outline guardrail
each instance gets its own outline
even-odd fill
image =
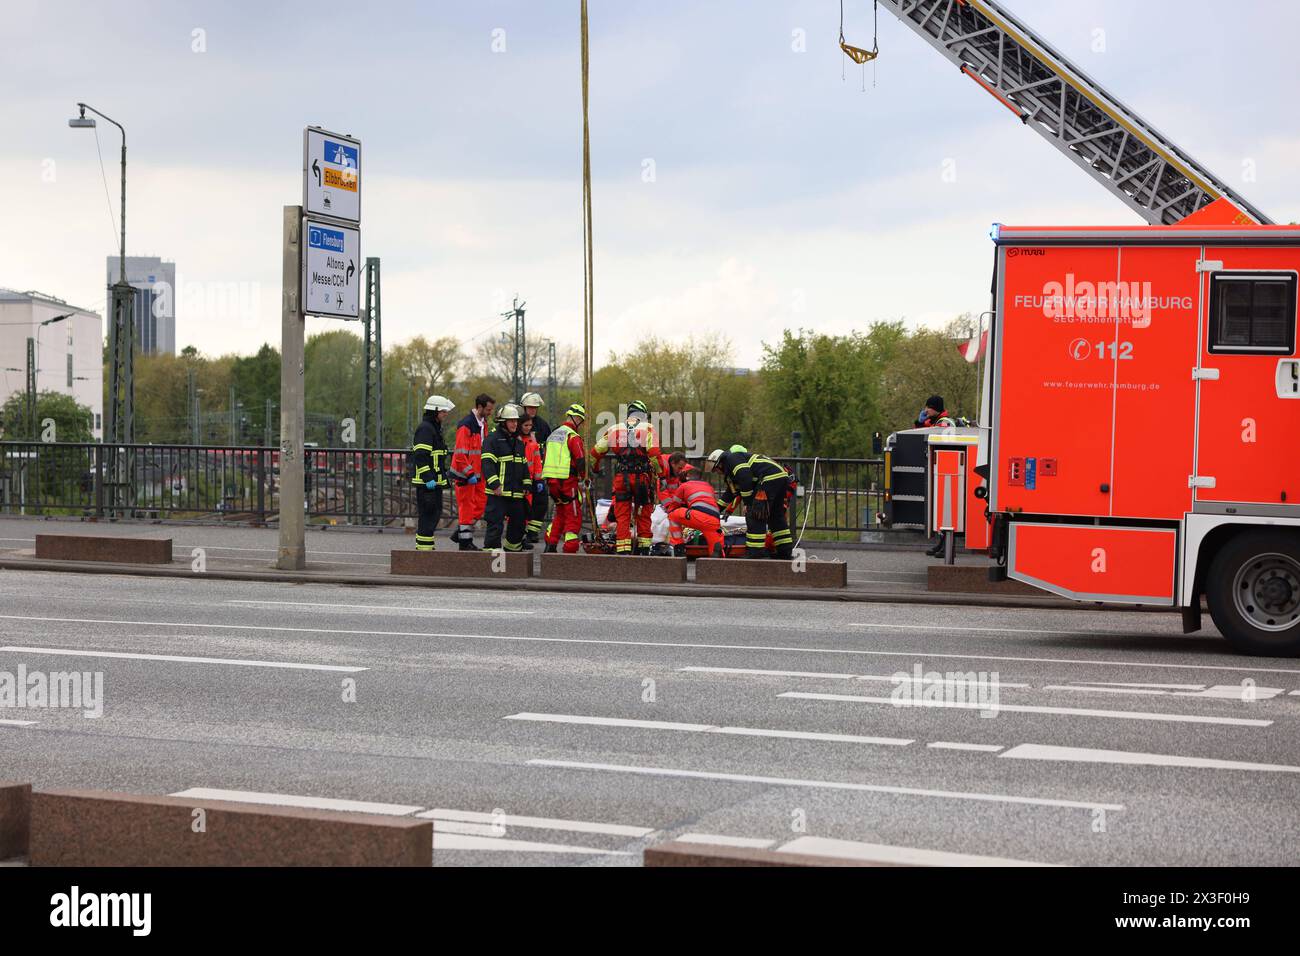
[[[276,520],[280,509],[279,451],[277,447],[23,442],[5,441],[0,442],[0,514],[151,518],[263,524]],[[304,509],[310,522],[380,526],[400,524],[415,514],[414,489],[406,474],[406,450],[309,447],[305,449]],[[802,490],[791,511],[792,526],[810,539],[858,539],[863,531],[878,530],[874,516],[883,509],[883,460],[877,459],[778,458],[798,479]],[[607,471],[593,484],[596,497],[609,497],[611,477]],[[454,492],[444,497],[444,525],[455,517]],[[720,487],[721,476],[710,476]]]

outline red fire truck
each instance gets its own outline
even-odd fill
[[[1008,576],[1078,600],[1182,608],[1186,631],[1199,629],[1202,595],[1218,628],[1240,652],[1300,656],[1300,361],[1297,357],[1297,274],[1300,269],[1300,227],[1273,226],[1267,216],[1045,41],[996,0],[877,0],[888,11],[1010,112],[1148,223],[1121,227],[994,227],[996,259],[976,473],[984,480],[968,490],[987,504],[967,508],[967,530],[987,531],[994,577]],[[861,64],[879,52],[848,46],[841,35],[843,51]]]
[[[995,298],[982,420],[989,427],[982,471],[993,530],[991,554],[1011,577],[1078,600],[1182,607],[1186,630],[1199,629],[1202,594],[1218,629],[1242,652],[1275,655],[1300,655],[1300,359],[1297,355],[1297,275],[1300,271],[1300,228],[1268,225],[1203,226],[1190,222],[1173,226],[996,228]]]

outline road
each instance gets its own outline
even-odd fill
[[[841,852],[882,843],[907,860],[945,853],[1053,864],[1294,864],[1300,847],[1300,662],[1233,657],[1218,636],[1182,636],[1175,616],[1137,613],[586,595],[486,593],[5,571],[0,572],[0,672],[83,670],[103,672],[103,716],[91,719],[74,710],[0,710],[2,776],[38,785],[298,802],[435,817],[435,865],[551,864],[636,865],[646,844],[684,836]],[[901,707],[896,695],[917,685],[892,676],[943,673],[945,697]],[[956,706],[972,680],[982,681],[982,707]]]

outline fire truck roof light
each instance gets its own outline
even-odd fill
[[[1000,232],[1002,227],[1000,223],[995,222],[991,226],[989,236],[995,243],[999,241],[1000,237]]]

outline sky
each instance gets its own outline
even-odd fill
[[[178,271],[176,344],[215,354],[279,343],[282,208],[302,201],[302,129],[308,124],[355,135],[363,142],[362,254],[382,259],[384,342],[452,334],[473,344],[508,328],[498,317],[516,295],[526,301],[529,332],[582,346],[581,121],[578,0],[496,0],[357,3],[5,0],[0,70],[0,176],[7,187],[0,212],[0,287],[38,290],[102,312],[106,256],[116,254],[120,139],[116,127],[68,128],[80,100],[123,123],[128,137],[127,253],[173,259]],[[1008,113],[885,10],[879,14],[880,59],[862,69],[838,51],[839,4],[829,0],[590,0],[591,100],[597,359],[601,362],[652,335],[675,340],[714,333],[730,338],[737,366],[755,366],[786,327],[843,333],[886,319],[930,325],[989,307],[990,224],[1135,224],[1136,215]],[[1004,0],[1007,9],[1277,221],[1300,220],[1300,68],[1291,39],[1300,32],[1300,5],[1268,0]],[[871,9],[868,0],[845,0],[848,41],[871,46]],[[308,317],[308,333],[341,327],[338,320]]]

